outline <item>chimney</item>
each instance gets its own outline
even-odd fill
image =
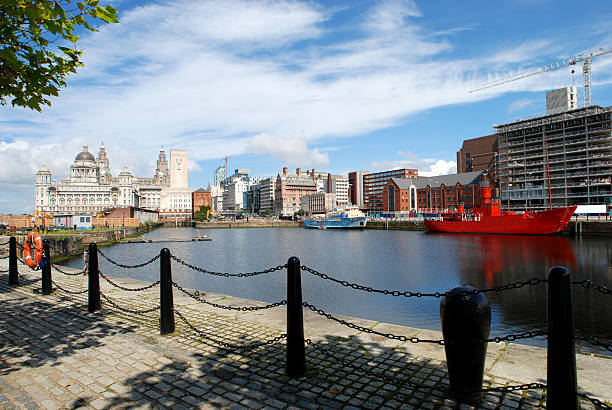
[[[283,174],[286,175],[288,174],[288,169],[287,167],[283,167]]]
[[[313,168],[311,172],[313,181],[317,180],[316,179],[315,174],[315,169]]]
[[[296,168],[296,173],[299,177],[301,174],[301,168]]]

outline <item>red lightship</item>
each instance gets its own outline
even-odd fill
[[[491,200],[491,190],[488,180],[481,180],[481,206],[472,208],[470,213],[465,212],[463,205],[459,205],[457,212],[442,213],[439,218],[425,220],[424,225],[429,231],[443,232],[468,233],[513,234],[546,235],[562,231],[568,223],[575,210],[576,206],[558,208],[541,211],[529,211],[519,214],[509,211],[501,212],[501,203]]]

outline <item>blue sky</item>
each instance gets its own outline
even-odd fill
[[[120,10],[120,24],[102,27],[100,33],[84,33],[78,45],[85,51],[85,65],[47,109],[40,113],[9,107],[0,107],[0,212],[29,212],[33,209],[35,173],[45,163],[58,181],[66,177],[69,167],[83,144],[96,154],[102,141],[107,148],[114,176],[126,165],[137,176],[152,176],[160,147],[189,149],[191,187],[198,188],[212,182],[212,171],[230,154],[229,169],[248,168],[254,176],[273,176],[285,166],[342,173],[354,170],[378,171],[395,167],[411,167],[429,175],[455,172],[455,155],[464,139],[491,134],[493,124],[545,112],[545,91],[573,84],[569,67],[470,94],[469,89],[488,81],[599,48],[612,49],[612,8],[607,0],[583,2],[535,0],[481,1],[260,1],[254,0],[137,2],[122,0],[111,3]],[[612,106],[612,54],[593,59],[593,101],[601,106]],[[574,80],[582,100],[582,65],[575,66]]]

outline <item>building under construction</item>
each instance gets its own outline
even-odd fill
[[[612,195],[611,185],[612,177],[612,107],[589,106],[574,110],[570,98],[565,99],[565,110],[560,110],[558,105],[547,107],[547,115],[541,117],[493,126],[497,130],[499,161],[498,177],[502,207],[507,210],[534,210],[573,205],[604,204]],[[548,97],[547,102],[554,99]]]

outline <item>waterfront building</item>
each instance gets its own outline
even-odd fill
[[[52,173],[46,165],[42,165],[36,175],[35,195],[36,211],[48,213],[52,215],[65,214],[83,214],[94,215],[114,207],[122,207],[133,206],[151,209],[159,209],[161,200],[162,191],[167,185],[167,179],[162,176],[167,174],[167,161],[164,169],[165,154],[162,148],[159,155],[158,164],[154,177],[150,178],[144,178],[133,176],[128,168],[124,167],[117,177],[113,177],[110,170],[109,160],[104,146],[101,147],[97,158],[84,146],[82,152],[78,153],[70,169],[69,176],[63,181],[55,182],[52,177]]]
[[[496,179],[496,168],[498,151],[497,144],[497,134],[492,134],[486,136],[464,140],[461,148],[457,153],[457,173],[461,173],[487,170],[492,179]]]
[[[604,204],[606,199],[612,197],[612,107],[592,106],[560,112],[553,105],[551,114],[494,126],[497,132],[499,156],[499,184],[502,207],[506,210],[531,210],[546,209],[550,206],[555,207],[563,207],[573,205]],[[570,106],[572,97],[564,100]]]
[[[349,194],[349,181],[341,175],[334,175],[328,174],[328,184],[327,182],[328,190],[325,192],[335,194],[336,200],[336,207],[344,209],[350,205]]]
[[[304,212],[305,216],[310,216],[318,214],[324,214],[332,211],[337,208],[336,194],[332,193],[328,193],[318,192],[318,193],[306,195],[302,196],[300,200],[300,209]]]
[[[349,199],[352,204],[355,205],[361,209],[365,208],[363,189],[363,179],[364,175],[369,174],[369,171],[356,171],[348,173],[349,191]]]
[[[211,209],[216,212],[219,212],[223,210],[223,185],[218,185],[220,186],[215,186],[211,187]]]
[[[418,171],[415,169],[398,169],[386,171],[366,174],[363,175],[363,185],[364,207],[370,211],[379,211],[383,210],[383,190],[389,179],[394,178],[402,178],[409,179],[418,177]]]
[[[259,198],[260,196],[259,204],[259,208],[258,213],[264,214],[269,212],[274,213],[274,209],[275,189],[276,178],[270,177],[262,180],[259,184]]]
[[[421,213],[440,212],[448,211],[462,204],[468,209],[479,205],[479,183],[486,171],[475,171],[465,173],[426,177],[419,177],[415,179],[395,178],[390,178],[383,190],[383,212],[417,212]]]
[[[173,221],[178,222],[182,222],[191,219],[192,209],[192,193],[194,189],[188,187],[188,155],[187,150],[179,149],[170,149],[170,185],[161,190],[160,206],[159,213],[160,221],[165,222]]]
[[[229,211],[248,210],[248,192],[251,186],[258,184],[263,178],[259,177],[249,177],[250,170],[246,169],[236,169],[233,175],[229,176],[223,183],[223,211]]]
[[[301,200],[302,196],[317,193],[317,185],[315,181],[315,176],[314,172],[302,173],[300,168],[296,168],[296,174],[288,174],[288,167],[284,167],[282,174],[277,174],[275,186],[274,205],[274,214],[282,216],[293,216],[300,208]]]
[[[209,185],[208,189],[201,188],[193,192],[192,193],[192,220],[194,217],[195,213],[199,211],[201,207],[207,207],[212,211],[211,202],[211,188]]]

